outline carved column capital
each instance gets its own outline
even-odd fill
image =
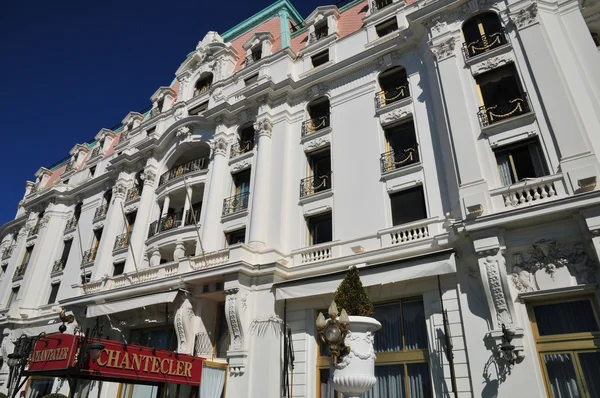
[[[430,44],[431,51],[432,51],[438,62],[440,62],[448,58],[455,56],[455,45],[457,41],[456,37],[451,37],[447,39],[436,44]]]
[[[141,177],[144,182],[144,185],[150,185],[150,186],[154,184],[156,177],[156,173],[151,169],[145,169]]]
[[[263,119],[254,123],[254,127],[257,137],[265,136],[271,139],[273,124],[269,119]]]
[[[124,199],[126,195],[127,189],[128,191],[127,185],[122,181],[118,181],[113,187],[113,196],[116,198]]]
[[[537,3],[533,2],[533,3],[517,12],[510,15],[510,19],[517,28],[518,29],[522,29],[532,25],[538,22],[537,17],[538,10]]]
[[[228,144],[224,137],[214,138],[210,143],[210,146],[213,153],[213,155],[218,155],[225,156],[227,150]]]

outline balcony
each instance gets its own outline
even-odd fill
[[[11,257],[12,254],[15,247],[15,245],[11,245],[13,246],[6,247],[2,252],[2,254],[1,259],[3,260]]]
[[[547,202],[567,196],[567,192],[564,180],[561,173],[532,179],[526,179],[515,184],[490,191],[491,198],[495,211],[501,211],[510,210],[516,208],[529,206]]]
[[[382,9],[392,4],[394,2],[391,0],[374,0],[372,1],[371,2],[371,8],[373,11],[377,11]]]
[[[431,239],[435,236],[441,233],[441,223],[438,217],[433,217],[391,227],[377,232],[381,243],[381,247],[386,247],[410,244],[421,241]]]
[[[376,109],[379,109],[398,101],[410,97],[410,91],[407,83],[404,84],[394,88],[387,90],[383,90],[375,94],[375,101]]]
[[[418,162],[419,161],[419,157],[416,143],[414,146],[396,151],[392,150],[388,152],[382,154],[380,160],[382,173],[386,173]]]
[[[101,205],[96,209],[94,216],[94,220],[106,216],[108,207],[108,204],[106,203]]]
[[[302,179],[300,183],[300,198],[301,198],[331,189],[332,185],[331,172],[325,174],[317,176],[312,176]]]
[[[195,88],[193,97],[196,97],[201,95],[209,91],[211,87],[211,84],[206,84],[202,86],[201,87]]]
[[[194,216],[197,222],[200,216],[200,210],[197,210],[195,213],[191,210],[187,210],[184,215],[183,212],[168,215],[158,220],[151,223],[149,227],[148,239],[152,237],[161,232],[184,226],[195,225]]]
[[[131,235],[131,231],[126,233],[125,233],[116,237],[114,245],[113,250],[114,251],[126,248],[129,246],[130,237]]]
[[[51,272],[53,273],[60,272],[64,270],[66,261],[63,259],[59,259],[54,262],[53,267]]]
[[[169,181],[181,176],[197,171],[206,169],[208,166],[208,157],[202,157],[177,166],[164,173],[160,178],[159,182],[159,186],[163,185]]]
[[[127,191],[125,202],[134,200],[140,197],[141,193],[141,189],[142,190],[140,186],[135,186],[131,188]]]
[[[65,231],[71,230],[76,228],[78,224],[78,218],[76,217],[72,217],[67,223],[65,227]]]
[[[224,199],[223,204],[223,210],[222,215],[224,216],[237,213],[247,209],[248,207],[249,196],[250,192],[246,192]]]
[[[293,265],[302,265],[325,261],[334,258],[339,258],[341,253],[340,241],[331,241],[333,242],[328,242],[303,248],[292,252],[293,260]]]
[[[97,252],[97,248],[92,248],[94,249],[90,249],[84,252],[82,261],[82,265],[93,263],[95,259]]]
[[[303,137],[311,134],[317,131],[321,130],[330,126],[330,119],[329,114],[322,116],[318,117],[307,120],[302,123],[301,132]]]
[[[484,127],[518,116],[532,112],[527,98],[527,94],[523,92],[517,97],[509,101],[501,102],[491,106],[483,106],[479,107],[478,115],[481,125]]]
[[[471,43],[464,42],[462,48],[465,58],[468,59],[472,57],[483,53],[490,50],[501,46],[508,43],[507,38],[503,30],[495,33],[482,35],[480,39],[470,42]]]
[[[253,140],[248,140],[243,142],[237,143],[236,143],[231,146],[230,159],[232,159],[241,155],[248,152],[252,151],[254,147],[254,140],[252,139]]]

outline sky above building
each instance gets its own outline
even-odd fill
[[[0,197],[0,226],[13,219],[24,193],[25,181],[35,181],[35,173],[41,166],[48,167],[65,157],[75,144],[92,140],[100,128],[109,128],[119,123],[129,111],[139,111],[151,105],[149,98],[158,87],[171,84],[176,70],[207,32],[212,30],[222,33],[271,4],[271,0],[213,2],[184,0],[178,2],[145,0],[86,2],[71,0],[53,2],[26,2],[12,1],[4,4],[0,13],[0,69],[3,87],[0,99],[0,137],[0,167],[2,171],[2,193]],[[294,5],[304,19],[319,5],[334,4],[321,0],[297,0]]]

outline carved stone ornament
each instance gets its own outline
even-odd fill
[[[114,185],[113,190],[113,196],[116,198],[121,198],[121,199],[125,198],[128,189],[126,185],[122,182],[118,182]]]
[[[215,139],[214,139],[210,142],[210,146],[212,151],[214,155],[221,155],[225,156],[227,150],[227,146],[228,146],[227,142],[224,138],[220,137]]]
[[[537,11],[538,13],[537,3],[534,2],[527,7],[522,9],[515,14],[510,15],[510,18],[517,28],[520,29],[527,27],[537,22]]]
[[[226,316],[230,334],[230,348],[234,350],[239,350],[243,348],[243,332],[241,324],[241,321],[238,309],[238,295],[239,289],[235,288],[226,291],[227,296],[226,301]]]
[[[192,131],[189,126],[180,126],[176,131],[176,137],[179,138],[185,139],[191,137],[192,133]]]
[[[455,10],[448,13],[447,19],[450,21],[454,20],[457,21],[462,21],[466,19],[469,15],[473,13],[471,9],[468,4],[464,4]]]
[[[327,94],[328,90],[329,89],[327,84],[323,83],[319,83],[306,90],[305,95],[307,101],[309,101],[313,99]]]
[[[497,56],[495,57],[489,58],[472,66],[471,69],[472,74],[475,76],[488,71],[507,64],[514,61],[508,56]]]
[[[46,213],[45,213],[43,217],[40,221],[39,227],[42,228],[46,227],[46,226],[48,223],[50,218],[50,214]]]
[[[231,167],[231,171],[234,172],[235,172],[251,167],[252,163],[250,159],[244,159],[244,160],[234,163]]]
[[[71,233],[69,234],[67,234],[63,236],[63,241],[68,241],[73,239],[73,234]]]
[[[143,180],[145,185],[152,185],[154,182],[156,178],[156,174],[153,170],[145,169],[141,177]]]
[[[431,45],[431,50],[436,58],[438,62],[439,62],[455,55],[454,51],[456,40],[455,36],[448,39],[436,45]]]
[[[192,304],[189,299],[186,298],[176,312],[174,320],[178,343],[177,353],[192,355],[194,340],[194,320],[195,316]]]
[[[399,120],[408,116],[412,113],[409,108],[405,107],[406,108],[400,108],[386,113],[381,115],[380,118],[380,123],[383,124],[387,124]]]
[[[30,240],[26,242],[26,247],[28,248],[34,246],[35,242],[35,240]]]
[[[188,116],[186,107],[183,103],[179,103],[182,105],[176,105],[176,108],[174,112],[174,119],[177,121],[181,120],[186,117]]]
[[[328,136],[324,136],[308,141],[305,145],[304,150],[307,151],[312,151],[312,150],[326,146],[330,144],[330,140]]]
[[[534,243],[526,255],[519,253],[513,254],[512,269],[510,275],[512,283],[519,292],[528,292],[541,290],[554,287],[561,287],[566,283],[570,283],[561,275],[560,279],[555,274],[565,269],[574,279],[576,284],[593,284],[597,282],[597,276],[598,264],[587,255],[583,242],[559,245],[553,240],[544,239]]]
[[[93,230],[95,231],[103,228],[104,226],[104,222],[98,222],[93,224]]]
[[[438,35],[446,28],[447,24],[446,22],[441,20],[440,17],[437,18],[431,21],[429,21],[425,24],[428,29],[430,29],[432,36],[436,36]]]
[[[489,329],[501,328],[502,324],[509,325],[513,325],[513,308],[508,286],[504,257],[501,251],[497,249],[479,253],[479,267],[482,281],[488,304],[492,318],[493,326]]]
[[[255,122],[254,125],[255,132],[258,137],[265,136],[269,137],[270,138],[272,133],[273,123],[268,119],[262,119],[262,120]]]
[[[139,202],[136,202],[136,203],[129,205],[124,208],[124,212],[127,214],[129,214],[133,212],[138,210],[139,204]]]

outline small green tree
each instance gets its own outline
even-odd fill
[[[359,272],[356,266],[352,266],[346,273],[344,279],[340,284],[335,294],[334,299],[339,311],[345,309],[348,315],[361,316],[371,316],[373,313],[373,305],[360,279]]]

